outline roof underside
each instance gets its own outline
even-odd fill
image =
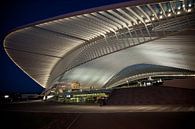
[[[152,2],[143,4],[130,2],[112,7],[112,6],[84,11],[84,13],[63,16],[58,18],[25,27],[12,32],[5,38],[4,47],[7,53],[14,62],[26,73],[42,86],[45,87],[51,86],[54,82],[65,81],[78,81],[87,87],[94,85],[100,87],[104,86],[110,79],[124,68],[132,65],[146,63],[186,69],[195,71],[195,58],[194,60],[195,53],[194,22],[195,24],[194,13],[194,3],[190,0],[183,0],[181,1],[171,1],[156,3]]]

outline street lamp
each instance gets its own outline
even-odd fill
[[[129,86],[129,81],[127,79],[126,83],[127,81],[128,88]]]

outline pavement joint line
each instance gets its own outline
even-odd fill
[[[69,129],[73,126],[71,125],[75,125],[74,124],[78,119],[80,115],[81,114],[77,114],[76,118],[72,121],[66,129]]]
[[[75,105],[69,106],[57,105],[51,106],[50,104],[49,108],[47,105],[40,106],[40,108],[38,107],[33,107],[29,108],[25,107],[21,107],[16,105],[16,107],[10,107],[4,108],[6,107],[0,109],[0,111],[7,111],[26,112],[38,112],[63,113],[107,113],[130,112],[128,113],[133,112],[195,112],[195,105],[187,105],[189,106],[181,105],[150,105],[146,106],[142,105],[138,106],[105,106],[101,107],[97,106],[81,106]],[[52,110],[54,108],[57,110]]]

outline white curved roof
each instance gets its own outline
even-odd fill
[[[103,86],[115,75],[125,68],[132,65],[139,64],[153,64],[158,65],[178,68],[182,69],[186,69],[195,71],[195,57],[194,59],[195,51],[195,38],[192,33],[191,35],[170,36],[157,40],[133,47],[111,54],[101,57],[79,66],[69,71],[64,74],[60,81],[63,82],[70,82],[76,80],[82,84],[80,85],[87,86],[82,88],[86,88],[92,86],[96,86],[96,88],[99,88]]]
[[[138,63],[149,63],[182,68],[191,70],[195,70],[194,57],[195,53],[193,52],[195,39],[192,37],[181,37],[181,35],[177,36],[178,32],[188,29],[194,25],[194,4],[191,0],[183,1],[168,1],[156,3],[152,1],[148,1],[147,3],[137,2],[129,2],[112,6],[99,8],[76,13],[69,14],[45,21],[27,26],[12,32],[5,37],[4,44],[4,48],[9,56],[22,70],[43,87],[48,87],[57,78],[62,79],[61,75],[63,75],[70,80],[75,80],[75,79],[84,83],[84,80],[88,81],[85,85],[95,85],[102,86],[115,74],[128,65],[132,65]],[[190,30],[185,32],[190,32],[188,36],[193,35]],[[80,68],[87,69],[81,72]],[[120,58],[120,63],[115,60]],[[128,49],[120,52],[116,52],[124,49]],[[96,74],[95,78],[89,78]],[[175,35],[172,37],[168,37],[171,35]],[[182,45],[185,41],[186,45]],[[84,71],[85,76],[82,75]],[[95,83],[98,81],[102,83]]]

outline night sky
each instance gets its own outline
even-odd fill
[[[33,93],[41,93],[43,89],[41,86],[40,86],[24,73],[9,59],[5,52],[3,48],[3,41],[6,35],[10,32],[15,28],[21,26],[38,21],[53,17],[71,12],[78,11],[86,9],[100,6],[107,5],[114,3],[124,2],[129,0],[21,0],[17,1],[7,0],[1,0],[0,5],[0,18],[1,16],[0,24],[0,64],[0,91],[9,92]]]

